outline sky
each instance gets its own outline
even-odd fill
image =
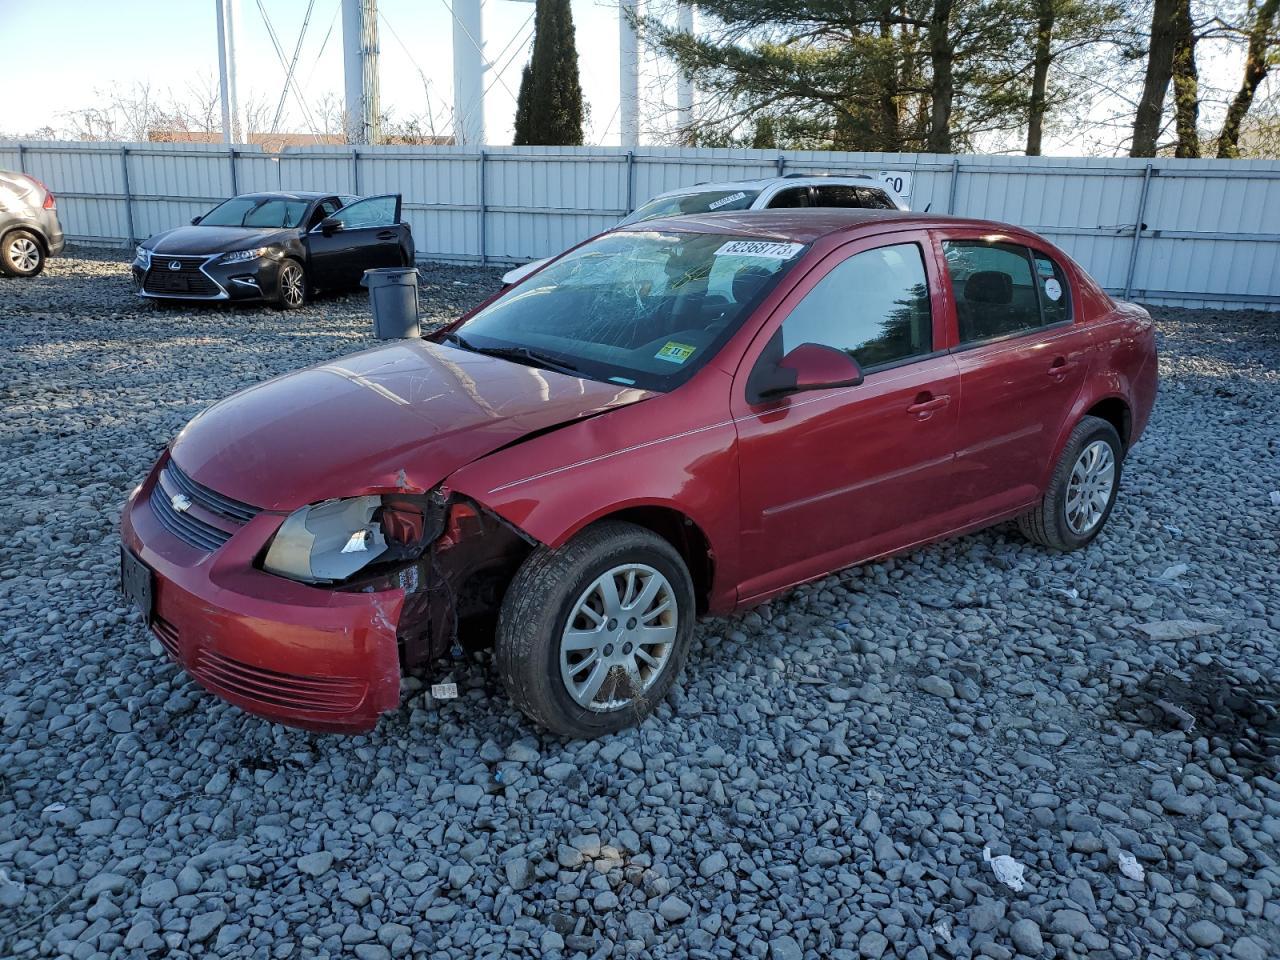
[[[144,83],[162,100],[190,100],[189,88],[215,89],[218,67],[214,0],[49,0],[44,4],[21,0],[0,0],[0,46],[5,52],[6,76],[39,76],[35,96],[0,98],[0,133],[25,134],[45,126],[62,127],[67,112],[100,104],[115,91],[127,92]],[[342,104],[341,0],[240,0],[238,38],[239,84],[242,104],[257,101],[274,114],[287,71],[273,47],[262,11],[269,17],[287,57],[291,56],[310,3],[312,8],[297,73],[311,115],[325,99]],[[415,117],[434,119],[437,134],[452,133],[452,0],[379,0],[382,105],[393,123]],[[620,142],[618,110],[618,0],[572,0],[582,82],[588,109],[585,143],[615,145]],[[485,57],[496,67],[486,73],[486,141],[496,145],[511,142],[516,91],[531,47],[533,3],[526,0],[483,0]],[[1199,52],[1201,81],[1231,91],[1239,81],[1240,54],[1206,45]],[[1084,139],[1079,132],[1048,133],[1044,152],[1063,156],[1112,151],[1126,135],[1122,123],[1110,136],[1116,144]],[[657,91],[659,74],[670,75],[670,67],[642,50],[641,92]],[[281,131],[306,130],[306,113],[292,94],[287,98]],[[1202,111],[1207,129],[1215,129],[1221,104],[1206,103]],[[1017,138],[1007,143],[983,145],[992,151],[1020,148]],[[1102,114],[1123,112],[1103,101]]]
[[[39,76],[38,97],[0,98],[0,132],[25,133],[46,125],[59,126],[58,115],[102,102],[101,92],[149,82],[154,90],[181,100],[189,83],[208,89],[218,78],[215,0],[48,0],[0,0],[0,39],[8,76]],[[433,114],[442,134],[449,133],[453,93],[451,0],[379,0],[382,107],[395,119]],[[618,7],[609,0],[572,0],[581,76],[590,111],[586,143],[618,144]],[[520,0],[482,0],[486,59],[503,69],[486,72],[486,130],[489,143],[510,143],[520,74],[531,48],[533,3]],[[259,6],[265,8],[286,55],[291,57],[309,0],[239,0],[238,71],[241,102],[254,98],[268,102],[273,113],[287,72],[275,52]],[[341,0],[315,0],[297,72],[312,113],[325,93],[342,98]],[[282,129],[303,127],[301,109],[290,96]]]

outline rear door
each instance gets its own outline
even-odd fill
[[[332,277],[337,285],[357,285],[366,269],[402,265],[404,257],[401,246],[401,195],[395,194],[359,199],[338,210],[332,217],[341,223],[341,228],[326,236],[319,225],[308,234],[308,244],[316,272]]]
[[[1090,354],[1087,328],[1074,322],[1075,300],[1067,275],[1051,255],[1017,240],[999,238],[973,230],[937,234],[950,285],[954,319],[951,331],[961,382],[955,481],[962,501],[971,505],[974,520],[1014,510],[1035,500],[1063,425],[1084,382]]]

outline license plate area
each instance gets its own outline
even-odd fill
[[[145,622],[149,625],[153,617],[153,573],[144,563],[127,549],[122,548],[120,577],[122,593],[128,602],[136,607],[142,614]]]

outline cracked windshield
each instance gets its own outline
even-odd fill
[[[589,378],[662,391],[674,388],[708,360],[806,249],[798,243],[751,240],[720,234],[669,232],[626,233],[605,236],[574,251],[508,292],[444,339],[455,346]]]

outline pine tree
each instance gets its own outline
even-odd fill
[[[537,0],[533,54],[530,62],[525,68],[518,97],[513,141],[515,145],[581,145],[583,141],[582,123],[584,110],[573,24],[569,0]]]

